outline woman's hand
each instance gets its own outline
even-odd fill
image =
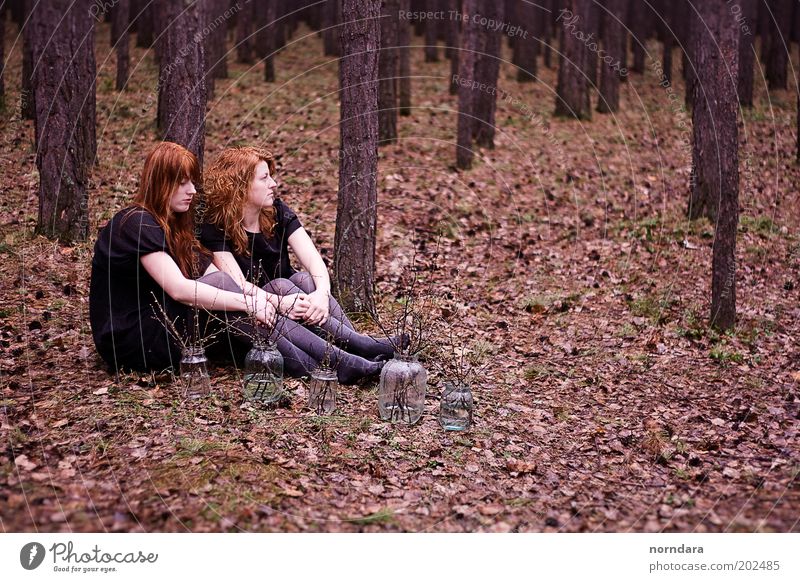
[[[328,292],[317,290],[306,296],[309,306],[304,315],[303,318],[307,323],[315,325],[323,325],[328,321],[330,313],[329,300]]]
[[[298,320],[303,318],[307,312],[310,306],[310,303],[308,297],[305,293],[297,293],[284,296],[281,297],[279,303],[279,312],[283,315],[291,319]]]
[[[249,311],[262,323],[271,328],[275,324],[277,315],[275,307],[268,301],[266,294],[258,294],[247,296],[245,300],[248,306]]]

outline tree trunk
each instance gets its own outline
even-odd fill
[[[792,0],[770,0],[769,4],[772,14],[769,18],[769,47],[766,62],[766,74],[769,90],[787,89],[787,67],[789,54],[792,13]]]
[[[4,2],[0,0],[0,114],[5,110],[5,89],[4,82],[5,64],[4,39],[7,14],[6,6]]]
[[[697,18],[691,4],[691,0],[682,0],[683,16],[683,29],[685,32],[683,62],[683,74],[685,81],[685,104],[688,109],[692,107],[697,81],[697,77],[696,64],[694,60],[695,45],[697,37],[696,31],[694,30],[697,23]]]
[[[542,30],[543,46],[543,64],[549,69],[553,69],[552,56],[553,28],[554,12],[557,12],[556,5],[554,0],[543,0],[542,5],[548,10],[543,10],[543,26]]]
[[[171,141],[182,145],[194,153],[202,167],[204,150],[205,112],[207,100],[207,90],[205,77],[206,65],[204,43],[194,41],[195,37],[202,38],[206,17],[203,0],[189,0],[179,3],[168,0],[160,0],[164,21],[164,32],[159,41],[161,54],[159,83],[160,117],[160,127],[165,141]]]
[[[411,115],[411,95],[412,91],[411,84],[410,53],[409,45],[410,43],[411,27],[407,19],[400,19],[398,25],[398,69],[399,113],[402,117]],[[400,0],[401,10],[408,11],[410,5],[408,0]]]
[[[215,79],[228,78],[227,59],[227,44],[228,22],[233,15],[235,6],[231,8],[229,0],[208,0],[208,27],[213,27],[209,34],[206,46],[206,57],[211,76]]]
[[[472,142],[476,97],[473,85],[476,81],[474,77],[476,57],[479,45],[479,32],[478,27],[472,20],[477,11],[478,0],[464,0],[462,10],[461,52],[459,59],[458,90],[459,112],[457,126],[456,164],[459,169],[471,169],[473,156]]]
[[[256,7],[256,10],[263,15],[262,20],[267,25],[262,32],[261,39],[261,44],[263,52],[262,58],[264,59],[264,78],[265,82],[275,82],[275,77],[274,54],[277,48],[276,43],[275,32],[278,26],[276,22],[278,15],[278,4],[275,0],[271,0]]]
[[[628,16],[632,39],[632,52],[633,60],[631,70],[636,73],[643,74],[645,67],[645,59],[647,36],[649,32],[649,19],[651,15],[650,8],[641,0],[630,0]]]
[[[24,0],[24,6],[25,22],[22,27],[23,45],[22,79],[21,98],[21,116],[25,119],[35,119],[36,114],[35,99],[35,86],[32,81],[35,73],[35,67],[38,60],[37,49],[37,40],[34,36],[30,20],[31,16],[31,9],[38,0]]]
[[[153,46],[155,36],[154,33],[154,23],[155,6],[156,2],[153,0],[143,0],[139,1],[140,11],[136,20],[137,34],[137,38],[136,47],[148,48]]]
[[[711,325],[725,331],[734,327],[736,316],[736,267],[735,252],[738,217],[739,172],[738,167],[738,128],[737,123],[738,101],[736,90],[740,31],[725,0],[706,0],[697,4],[699,15],[705,25],[698,35],[697,50],[698,92],[695,100],[693,114],[694,138],[693,159],[696,181],[690,206],[690,215],[694,217],[704,214],[716,222],[715,237],[713,246],[711,320]]]
[[[342,0],[342,23],[340,77],[341,100],[339,189],[335,237],[335,281],[340,302],[349,311],[375,313],[374,284],[377,213],[378,72],[378,57],[380,46],[380,0]]]
[[[559,12],[557,24],[559,28],[560,50],[556,103],[555,113],[557,116],[574,117],[581,119],[591,119],[591,103],[589,91],[589,80],[587,76],[589,51],[579,37],[586,37],[593,32],[590,28],[590,5],[594,0],[565,0],[565,8]]]
[[[379,146],[394,143],[397,138],[397,97],[398,55],[397,47],[398,41],[399,13],[400,5],[399,0],[381,0],[380,40],[378,110],[379,116]]]
[[[676,9],[671,0],[662,0],[659,4],[661,18],[657,20],[661,39],[663,44],[662,61],[662,69],[664,78],[668,84],[672,84],[673,55],[673,51],[675,43],[675,25],[676,21],[674,15]]]
[[[542,15],[536,6],[527,3],[523,3],[515,6],[516,17],[515,21],[523,35],[514,37],[513,56],[513,61],[517,68],[517,82],[532,82],[537,80],[537,60],[539,44],[538,35],[538,22]]]
[[[426,19],[424,23],[425,37],[425,47],[424,52],[425,58],[425,62],[438,62],[438,27],[435,19]],[[425,10],[429,12],[435,12],[437,8],[437,0],[427,0],[425,3]]]
[[[739,69],[738,74],[738,91],[740,106],[745,107],[753,107],[753,101],[755,48],[754,42],[757,13],[757,0],[737,0],[741,11],[739,15],[733,14],[740,21]]]
[[[603,37],[602,42],[605,53],[604,58],[601,62],[600,96],[598,100],[597,110],[602,113],[617,112],[619,108],[619,96],[620,78],[628,74],[622,66],[622,53],[624,52],[627,33],[624,27],[624,19],[626,8],[626,0],[606,0],[603,16]]]
[[[119,0],[112,10],[113,21],[112,28],[112,36],[116,45],[117,57],[116,90],[123,91],[129,78],[129,0]]]
[[[475,63],[475,71],[474,78],[487,89],[476,92],[474,104],[476,121],[473,127],[473,135],[476,143],[480,146],[494,149],[496,98],[500,64],[500,56],[503,34],[486,25],[479,25],[479,49]],[[484,22],[483,17],[489,22],[504,22],[504,4],[495,0],[480,0],[478,4],[480,13],[480,22]]]
[[[237,14],[236,35],[236,46],[237,62],[241,63],[250,64],[254,63],[254,33],[253,29],[255,4],[252,2],[244,2]]]
[[[36,5],[27,26],[32,26],[38,46],[42,47],[33,82],[36,87],[36,105],[35,128],[37,153],[36,162],[39,173],[39,212],[36,232],[67,242],[86,240],[88,232],[88,192],[90,173],[96,155],[95,96],[94,18],[89,15],[91,0],[52,0]]]
[[[324,54],[327,56],[340,56],[339,39],[339,20],[341,0],[327,0],[324,7],[323,14],[323,36]]]
[[[458,80],[461,39],[460,18],[451,18],[449,21],[451,29],[450,37],[453,44],[453,49],[450,55],[450,75],[449,92],[452,96],[458,94],[459,86],[457,80]],[[451,0],[447,8],[454,13],[461,12],[461,0]]]

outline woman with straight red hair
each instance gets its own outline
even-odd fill
[[[229,278],[212,264],[211,254],[200,245],[193,233],[193,213],[200,170],[196,156],[176,143],[164,142],[154,148],[147,157],[137,193],[131,205],[120,211],[100,230],[94,251],[90,289],[90,320],[94,342],[101,357],[115,369],[124,368],[157,370],[176,365],[180,360],[180,345],[170,336],[155,304],[156,299],[172,322],[178,320],[177,327],[185,329],[190,306],[219,311],[250,312],[263,324],[272,325],[275,319],[275,308],[262,297],[223,290]]]

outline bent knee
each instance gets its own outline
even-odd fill
[[[307,293],[311,293],[316,289],[313,279],[309,273],[305,272],[299,272],[292,275],[289,280],[302,290]]]
[[[262,288],[266,291],[278,295],[286,295],[299,292],[301,291],[291,280],[283,278],[278,278],[270,281]]]
[[[241,288],[230,275],[221,271],[216,271],[200,278],[198,281],[225,291],[236,292],[241,292]]]

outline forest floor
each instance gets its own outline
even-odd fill
[[[305,408],[305,383],[291,380],[292,407],[267,411],[243,404],[235,368],[212,367],[213,398],[185,402],[170,375],[110,375],[95,354],[88,321],[88,286],[92,248],[97,229],[132,198],[146,153],[156,142],[156,68],[148,51],[133,49],[130,88],[122,94],[113,90],[114,61],[105,24],[98,29],[98,156],[90,202],[91,241],[67,248],[32,234],[38,210],[33,123],[19,119],[20,42],[6,34],[8,110],[2,114],[0,225],[0,528],[4,531],[800,531],[800,347],[800,229],[795,96],[792,91],[767,92],[757,80],[756,108],[744,112],[741,128],[741,218],[737,256],[738,327],[725,335],[708,330],[713,224],[685,219],[691,154],[690,115],[680,109],[684,88],[678,72],[674,87],[659,86],[653,62],[623,85],[621,112],[584,122],[553,118],[555,71],[542,68],[539,83],[519,84],[508,62],[501,69],[495,150],[478,151],[474,170],[454,171],[457,99],[448,94],[449,62],[423,63],[421,47],[412,51],[413,115],[399,118],[400,142],[380,149],[377,272],[382,311],[397,300],[398,281],[414,260],[420,266],[420,287],[440,312],[446,313],[469,354],[485,353],[487,366],[471,383],[476,402],[475,427],[464,434],[445,433],[436,422],[442,378],[433,360],[425,414],[415,427],[394,426],[378,420],[376,384],[343,389],[337,413],[320,418]],[[278,154],[280,195],[296,210],[325,255],[332,256],[338,165],[337,61],[323,55],[320,39],[303,27],[276,59],[278,83],[264,84],[261,67],[229,63],[230,78],[218,82],[207,120],[206,161],[229,144],[264,144]]]

